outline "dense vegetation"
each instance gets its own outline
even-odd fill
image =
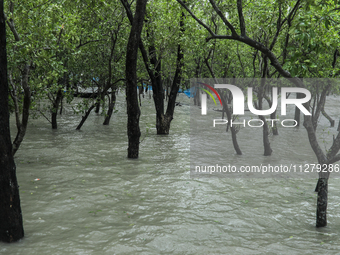
[[[189,78],[213,78],[217,77],[252,78],[291,78],[291,85],[307,88],[311,91],[313,100],[308,106],[314,115],[304,117],[304,125],[307,130],[310,143],[320,164],[332,164],[340,159],[340,133],[335,137],[332,147],[326,152],[321,149],[315,135],[318,119],[321,114],[329,117],[324,110],[326,95],[330,93],[339,93],[339,86],[334,82],[318,85],[310,85],[301,78],[339,78],[340,70],[337,59],[340,54],[338,47],[340,41],[339,30],[339,6],[336,0],[280,1],[215,1],[167,0],[153,1],[139,0],[135,1],[77,0],[73,1],[59,0],[33,0],[20,1],[14,0],[4,2],[4,17],[6,21],[7,57],[8,61],[9,107],[16,119],[17,129],[12,151],[14,156],[24,138],[29,116],[43,115],[50,123],[53,129],[57,129],[58,114],[62,114],[63,104],[72,102],[75,96],[86,90],[96,92],[76,106],[75,113],[83,115],[77,130],[81,127],[92,110],[103,115],[103,124],[108,125],[114,112],[117,91],[126,89],[129,120],[128,119],[129,157],[138,158],[140,131],[137,86],[142,90],[152,84],[156,116],[155,122],[157,134],[169,134],[178,90],[189,86]],[[317,227],[326,226],[327,186],[329,175],[320,176],[317,188],[318,197]],[[256,105],[261,109],[263,100],[271,101],[266,92],[269,85],[260,83],[256,89]],[[272,152],[268,139],[269,127],[264,124],[264,154],[270,156]],[[223,102],[233,100],[226,95]],[[236,139],[236,131],[232,128],[232,132]],[[232,118],[226,107],[228,118]],[[237,154],[242,152],[235,147]],[[332,126],[335,121],[330,119]],[[278,130],[272,130],[276,135]]]

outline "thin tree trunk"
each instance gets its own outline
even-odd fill
[[[101,107],[104,109],[105,93],[105,88],[104,88],[105,86],[99,82],[98,87],[97,100],[96,98],[97,102],[95,112],[96,113],[98,114],[100,110],[100,106]],[[109,74],[110,78],[111,80],[111,74]],[[107,82],[109,83],[112,81],[110,80]]]
[[[273,123],[272,129],[273,135],[279,135],[277,126],[277,122],[275,120]],[[276,110],[270,115],[271,117],[271,119],[276,119]]]
[[[98,103],[96,103],[92,105],[87,111],[83,117],[82,115],[82,119],[81,121],[77,127],[76,130],[80,130],[83,125],[88,117],[90,113],[95,107],[97,104]]]
[[[109,125],[110,120],[113,112],[114,106],[115,108],[116,98],[116,89],[112,89],[111,99],[109,103],[108,109],[103,125]]]
[[[258,96],[258,100],[259,110],[263,110],[263,100],[266,96],[266,83],[265,78],[267,77],[268,65],[268,61],[267,57],[262,58],[264,63],[263,62],[262,78],[260,82],[260,86]],[[264,152],[264,156],[271,156],[272,152],[271,146],[269,140],[269,131],[268,124],[264,116],[260,114],[259,118],[263,121],[263,138]]]
[[[301,112],[299,108],[297,107],[295,107],[295,112],[294,119],[296,122],[297,123],[297,127],[300,126],[300,118]],[[299,99],[303,98],[304,95],[301,93],[297,93],[296,96],[297,99]]]
[[[62,115],[63,109],[63,101],[64,97],[63,95],[60,101],[60,109],[59,114]]]
[[[334,127],[335,126],[335,122],[325,111],[323,106],[321,110],[321,111],[324,116],[329,120],[331,127]]]
[[[137,0],[136,5],[136,9],[135,14],[133,18],[132,25],[129,37],[127,46],[126,61],[126,68],[125,72],[126,76],[126,91],[127,109],[128,121],[127,125],[128,143],[128,158],[138,158],[139,153],[140,133],[139,123],[140,111],[138,103],[137,86],[137,75],[136,71],[137,65],[137,54],[138,48],[140,41],[140,37],[143,26],[147,0]],[[128,4],[125,0],[121,0],[124,6]]]
[[[16,167],[13,156],[11,139],[10,135],[9,120],[8,95],[7,57],[6,48],[6,30],[3,6],[3,0],[0,0],[0,241],[7,242],[13,242],[21,239],[24,235],[22,216],[20,203],[19,188],[16,176]]]
[[[237,141],[237,139],[235,127],[231,127],[232,140],[234,148],[237,154],[238,155],[242,155],[242,151],[241,151]]]
[[[22,113],[22,119],[20,123],[19,116],[17,116],[17,130],[18,128],[17,134],[14,141],[13,142],[13,155],[15,155],[21,144],[25,135],[28,122],[29,114],[29,110],[31,103],[31,93],[30,89],[28,85],[29,67],[27,64],[24,69],[23,76],[22,84],[24,91],[24,99]],[[18,115],[18,101],[16,97],[15,101],[16,115]],[[15,97],[17,96],[15,95],[13,96]]]
[[[323,227],[327,226],[327,209],[328,189],[328,178],[319,178],[318,183],[318,191],[317,204],[316,223],[316,227]]]
[[[173,118],[173,113],[175,102],[168,102],[167,114],[164,114],[164,101],[165,97],[162,83],[161,64],[161,60],[156,58],[156,48],[152,43],[149,47],[149,57],[146,51],[142,41],[140,39],[139,43],[139,47],[142,54],[143,60],[151,81],[153,93],[153,97],[156,110],[156,126],[157,134],[169,134],[170,123]],[[183,54],[180,45],[178,45],[177,65],[176,70],[175,77],[177,73],[178,78],[173,80],[173,85],[171,89],[171,94],[174,91],[178,92],[180,80],[182,61]],[[127,16],[132,24],[132,15],[131,10],[126,0],[121,0],[127,12]],[[182,12],[180,23],[180,28],[182,32],[184,28],[183,20],[184,16]],[[150,67],[150,63],[154,67],[154,71]]]
[[[62,91],[63,90],[59,89],[56,96],[54,103],[53,101],[52,116],[51,122],[52,124],[52,129],[57,129],[57,117],[59,105],[62,98]]]
[[[227,101],[228,102],[229,100],[230,99],[221,93],[218,94],[222,95],[221,98],[221,99],[223,106],[223,111],[227,112],[226,113],[228,122],[228,127],[229,125],[230,122],[231,124],[232,116],[232,115],[228,107]],[[231,133],[232,137],[233,146],[237,154],[238,155],[242,155],[242,152],[238,144],[237,139],[237,133],[234,126],[230,126]]]
[[[264,152],[264,156],[270,156],[272,153],[272,151],[269,140],[269,129],[267,121],[266,121],[264,116],[260,115],[259,118],[260,119],[262,120],[264,124],[263,125],[263,138]]]

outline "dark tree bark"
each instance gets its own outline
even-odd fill
[[[150,78],[152,86],[153,92],[153,96],[156,112],[156,124],[157,134],[169,134],[170,124],[173,118],[173,114],[175,106],[175,102],[181,80],[181,75],[183,64],[183,53],[180,45],[178,45],[177,54],[177,60],[175,76],[172,85],[166,112],[164,115],[164,99],[165,97],[162,83],[161,70],[161,61],[156,56],[156,49],[154,45],[149,45],[149,51],[150,61],[147,52],[141,39],[139,45],[142,55],[145,66]],[[130,23],[132,23],[132,13],[129,5],[126,0],[121,0],[126,10]],[[182,13],[180,23],[180,30],[184,32],[184,13]],[[153,64],[154,70],[150,69],[150,64]]]
[[[100,110],[101,102],[103,102],[105,98],[103,97],[105,96],[103,92],[102,91],[102,85],[100,84],[98,84],[98,92],[97,101],[100,102],[96,104],[95,114],[96,113],[98,114]]]
[[[269,136],[269,129],[268,124],[264,116],[260,115],[259,117],[263,122],[264,123],[263,128],[263,138],[264,152],[264,156],[270,156],[272,154],[272,150],[270,145]]]
[[[272,125],[272,131],[273,135],[279,135],[277,126],[277,122],[275,121]],[[272,101],[265,93],[264,96],[264,97],[268,103],[269,106],[271,106],[273,102]],[[276,115],[277,111],[276,109],[272,114],[271,112],[270,119],[276,119]]]
[[[327,210],[328,190],[328,178],[320,178],[318,181],[318,195],[317,200],[316,227],[323,227],[327,226]]]
[[[168,101],[167,109],[165,115],[164,114],[159,118],[157,118],[156,122],[157,134],[169,134],[170,126],[173,116],[175,107],[176,99],[180,85],[183,65],[183,53],[180,45],[178,45],[177,54],[177,65],[175,74],[171,88],[171,89]],[[184,25],[182,20],[184,15],[184,14],[182,14],[182,18],[180,22],[181,29]]]
[[[83,124],[84,124],[92,110],[95,108],[98,103],[101,103],[97,101],[96,102],[91,105],[91,106],[86,112],[84,116],[82,116],[82,120],[81,121],[77,127],[76,130],[80,130]],[[111,83],[108,83],[102,92],[103,93],[105,94],[107,92],[111,85]],[[115,92],[116,85],[115,84],[121,81],[124,81],[124,79],[120,79],[116,81],[115,82],[113,85],[113,92]],[[104,125],[106,125],[105,123]],[[114,105],[113,106],[114,108]]]
[[[77,127],[76,130],[80,130],[83,125],[88,117],[92,110],[96,107],[97,103],[96,103],[92,105],[86,112],[84,116],[82,116],[82,120],[81,121]]]
[[[266,56],[263,59],[264,65],[263,63],[262,77],[259,90],[258,97],[259,110],[263,110],[263,98],[265,97],[266,89],[265,78],[267,77],[268,65],[268,60]],[[267,121],[266,121],[264,115],[263,117],[262,115],[258,117],[263,121],[263,138],[264,152],[264,156],[271,156],[272,152],[272,151],[269,139],[269,129]]]
[[[113,112],[114,106],[115,108],[116,98],[116,89],[114,89],[116,88],[112,89],[112,92],[111,97],[109,101],[109,104],[107,112],[105,119],[103,123],[103,125],[109,125],[110,120]]]
[[[20,122],[20,111],[18,91],[20,91],[20,86],[16,86],[14,81],[13,81],[11,72],[9,72],[9,80],[12,87],[10,90],[10,94],[13,100],[15,109],[16,122],[17,130],[17,134],[13,143],[13,156],[19,148],[22,142],[25,135],[28,122],[29,114],[29,110],[31,103],[31,93],[30,88],[28,84],[29,73],[30,71],[30,67],[27,60],[27,62],[23,64],[23,71],[21,71],[21,83],[24,94],[22,110],[22,119]],[[11,18],[6,20],[7,24],[12,32],[14,36],[16,42],[19,42],[21,40],[19,35],[15,27],[13,18]],[[13,16],[14,10],[14,5],[12,1],[10,1],[10,11]]]
[[[12,150],[12,146],[10,134],[9,123],[8,92],[6,43],[6,33],[5,20],[3,6],[3,0],[0,0],[0,241],[9,242],[13,242],[21,239],[24,235],[19,193],[19,189],[16,176],[16,166],[13,157]]]
[[[140,109],[138,104],[137,85],[137,75],[136,71],[137,67],[137,58],[138,48],[140,41],[140,37],[143,26],[147,0],[137,0],[136,7],[136,11],[132,21],[132,25],[129,38],[128,40],[126,58],[126,68],[125,72],[126,76],[126,93],[127,107],[128,121],[127,125],[128,143],[128,158],[138,158],[139,151],[140,135],[141,135],[139,125]],[[121,0],[123,4],[127,4],[125,0]]]
[[[300,126],[300,114],[301,112],[299,108],[297,107],[295,107],[295,112],[294,119],[297,123],[297,126]],[[300,93],[297,93],[296,96],[297,100],[298,99],[304,98],[304,94]]]
[[[58,110],[60,103],[62,99],[62,89],[59,89],[56,96],[53,101],[53,109],[52,107],[51,112],[52,118],[51,116],[52,129],[57,129],[57,118]]]
[[[28,78],[30,69],[29,65],[26,64],[22,73],[22,79],[21,83],[24,90],[24,95],[22,111],[22,119],[20,122],[20,116],[19,103],[16,86],[15,88],[13,80],[12,83],[12,89],[11,96],[13,100],[15,108],[15,112],[17,129],[17,134],[14,141],[13,142],[13,157],[21,145],[21,144],[25,135],[28,122],[29,114],[29,110],[31,103],[31,93],[30,88],[28,85]],[[10,80],[12,80],[10,74]]]
[[[277,122],[274,122],[272,129],[273,135],[279,135],[277,126]],[[276,110],[270,115],[271,117],[271,119],[276,119]]]

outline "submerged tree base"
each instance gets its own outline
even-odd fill
[[[327,207],[328,187],[328,179],[326,178],[320,178],[318,182],[317,189],[318,187],[317,207],[316,228],[328,226],[327,225]]]

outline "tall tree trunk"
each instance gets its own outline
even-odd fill
[[[153,97],[156,110],[156,124],[157,134],[168,134],[169,132],[171,120],[173,119],[173,113],[175,105],[175,101],[173,103],[169,98],[168,106],[166,115],[164,112],[164,99],[165,99],[162,81],[161,72],[161,60],[157,59],[155,46],[152,43],[149,47],[149,52],[150,60],[146,51],[142,41],[140,39],[139,43],[139,47],[142,54],[143,60],[151,81],[153,93]],[[182,62],[183,54],[180,45],[178,45],[177,64],[175,76],[172,88],[171,89],[171,93],[176,90],[175,96],[172,97],[173,100],[176,100],[178,90],[181,79],[181,71],[183,63]],[[127,13],[130,23],[132,23],[132,13],[129,5],[126,0],[121,0]],[[181,31],[184,31],[184,15],[182,12],[180,23],[180,27]],[[154,67],[154,71],[150,67],[150,63]]]
[[[181,76],[183,65],[183,53],[180,45],[178,45],[177,56],[177,66],[174,79],[171,87],[171,91],[169,96],[166,114],[161,117],[161,119],[157,120],[158,125],[157,126],[157,134],[169,134],[170,126],[173,117],[176,101],[176,99],[180,85],[181,80]],[[184,25],[182,20],[184,15],[182,12],[182,19],[181,17],[180,27],[182,28]]]
[[[140,109],[138,104],[137,87],[137,75],[136,71],[137,67],[137,58],[138,48],[140,40],[140,35],[143,27],[143,23],[146,9],[147,0],[137,0],[135,14],[133,18],[132,25],[129,37],[127,46],[126,61],[126,68],[125,72],[126,76],[126,91],[127,109],[128,121],[127,125],[128,143],[128,158],[138,158],[139,152],[140,134],[141,136],[139,125]],[[123,0],[126,4],[127,1]]]
[[[22,238],[24,234],[20,201],[19,190],[16,175],[16,167],[13,156],[9,125],[8,91],[7,68],[6,39],[6,31],[3,4],[3,0],[0,0],[0,241],[9,242],[13,242]]]

